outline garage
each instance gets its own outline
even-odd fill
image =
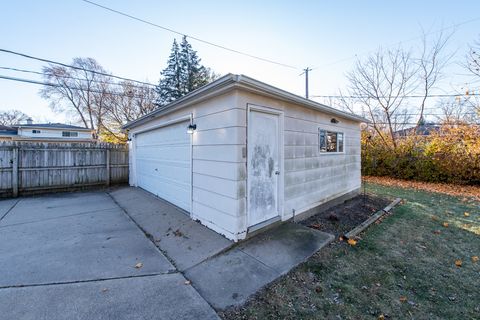
[[[189,212],[191,212],[191,136],[187,132],[188,120],[168,124],[136,134],[135,141],[135,159],[137,186],[154,194]]]
[[[129,177],[130,185],[140,187],[189,212],[190,218],[235,241],[245,239],[247,235],[279,221],[299,220],[337,201],[343,201],[359,193],[361,184],[360,139],[360,125],[365,119],[295,95],[243,75],[229,74],[125,125],[130,143],[130,166]]]

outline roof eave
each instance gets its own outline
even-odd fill
[[[357,122],[362,122],[369,123],[369,120],[362,117],[333,108],[307,99],[243,75],[229,74],[221,78],[184,96],[169,104],[122,126],[124,130],[141,125],[146,122],[163,115],[174,111],[194,103],[208,98],[212,96],[221,94],[231,89],[242,89],[276,98],[279,98],[285,101],[297,104],[332,115]]]

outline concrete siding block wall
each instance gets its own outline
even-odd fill
[[[284,111],[284,207],[282,220],[292,218],[294,209],[297,214],[310,208],[321,204],[360,188],[361,183],[360,166],[360,128],[359,123],[331,115],[304,107],[251,93],[244,93],[239,96],[239,106],[245,107],[248,103]],[[318,128],[344,133],[344,152],[336,154],[320,152],[318,144]],[[335,124],[331,123],[331,118],[335,118],[341,122]]]
[[[246,142],[246,125],[245,108],[237,106],[236,95],[231,93],[209,99],[163,116],[143,126],[138,127],[131,131],[132,133],[143,128],[184,116],[189,114],[193,114],[193,121],[198,127],[192,137],[192,218],[232,240],[239,240],[239,230],[244,230],[245,210],[246,168],[246,161],[243,157],[243,148]]]

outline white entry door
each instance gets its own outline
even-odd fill
[[[191,200],[191,135],[187,133],[188,121],[184,121],[135,135],[135,140],[136,149],[135,153],[137,185],[142,188],[162,198],[187,211],[190,212]]]
[[[279,115],[265,112],[251,110],[249,113],[248,134],[248,225],[252,226],[275,217],[279,215],[279,206],[278,202],[280,165],[279,138]]]

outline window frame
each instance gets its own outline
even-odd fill
[[[320,154],[344,154],[345,152],[345,133],[342,131],[329,130],[318,127],[318,150]],[[327,138],[329,134],[336,134],[336,146],[335,151],[328,151],[328,143]],[[342,138],[340,139],[341,143],[341,147],[342,151],[339,151],[339,136],[340,134]],[[322,140],[321,142],[322,136],[324,139],[323,143],[325,147],[325,150],[322,150]]]
[[[41,130],[37,129],[32,129],[31,132],[32,130],[32,134],[40,134],[41,132]]]
[[[76,131],[62,131],[62,137],[71,137],[75,138],[78,137],[78,132]],[[75,135],[72,135],[73,134]]]

